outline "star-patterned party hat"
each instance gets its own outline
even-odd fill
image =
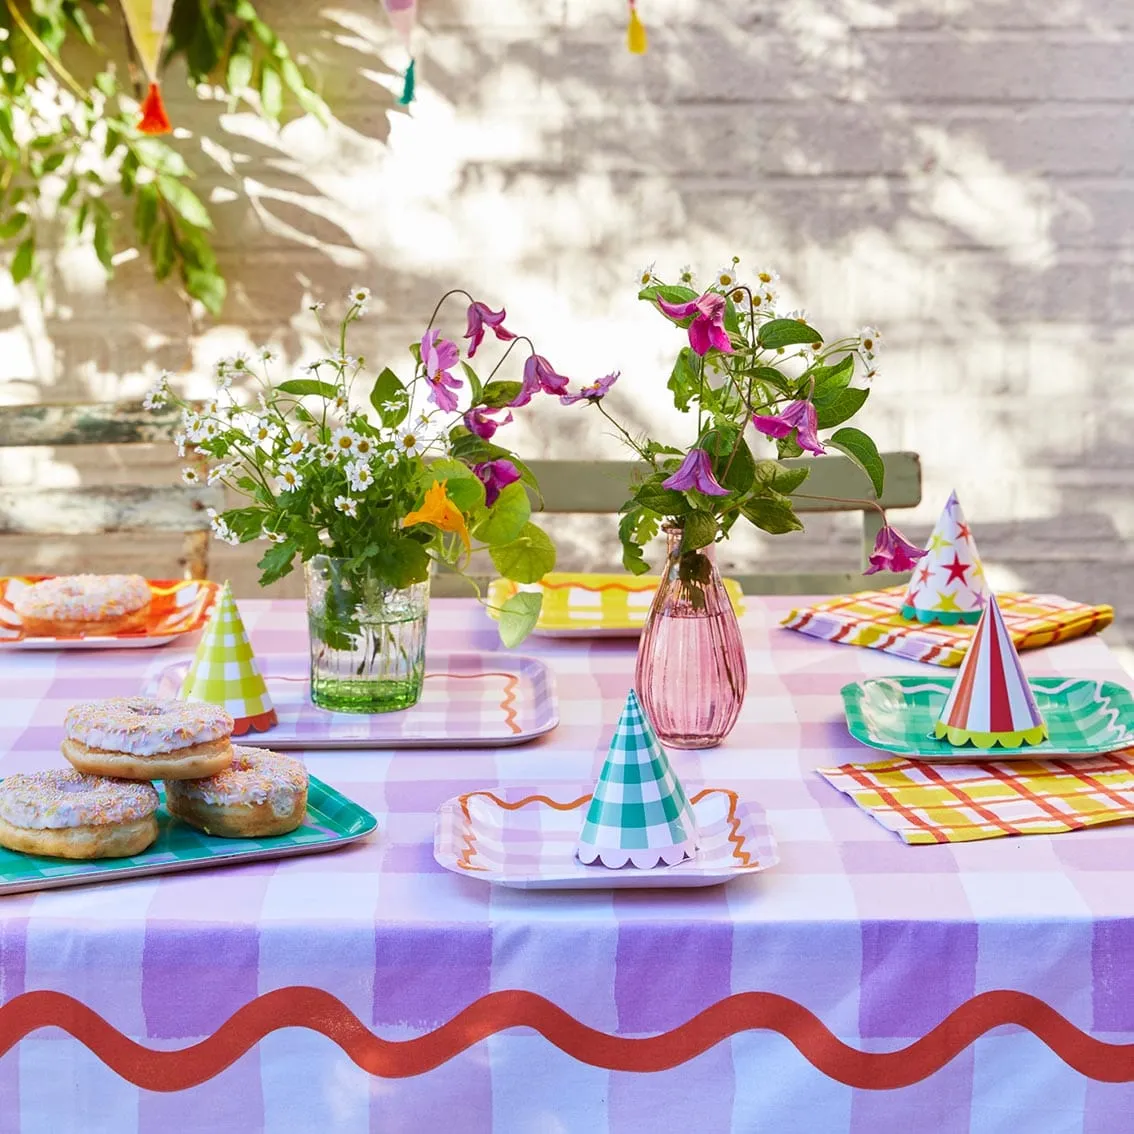
[[[939,622],[946,625],[978,622],[986,600],[991,593],[984,576],[980,558],[970,529],[954,491],[950,496],[926,546],[927,554],[919,560],[907,589],[901,613],[906,618],[926,623]]]
[[[227,581],[222,589],[191,666],[181,686],[179,697],[184,700],[206,702],[222,706],[235,720],[233,735],[240,736],[252,730],[264,732],[279,722],[263,678],[258,669],[249,639]]]
[[[1040,743],[1049,733],[1038,709],[995,598],[990,594],[980,621],[935,729],[935,736],[957,746],[970,743],[980,748],[989,748],[997,744],[1009,747]]]
[[[400,105],[408,105],[414,100],[416,81],[416,63],[412,45],[413,32],[416,23],[417,7],[417,0],[384,0],[384,4],[392,26],[402,40],[409,57],[409,63],[404,76],[403,91],[398,101]]]
[[[664,864],[673,865],[695,854],[697,831],[693,811],[686,794],[639,703],[635,691],[630,691],[593,793],[577,848],[578,859],[588,865],[598,862],[615,869],[629,864],[641,870]]]
[[[174,0],[121,0],[123,12],[143,70],[149,81],[149,88],[141,107],[141,118],[136,127],[144,134],[162,134],[171,132],[171,125],[161,97],[158,73],[162,49],[172,14]]]

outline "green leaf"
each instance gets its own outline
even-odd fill
[[[543,576],[554,569],[556,558],[555,548],[547,534],[534,524],[528,522],[516,540],[490,549],[491,558],[498,571],[506,578],[522,583],[537,583]]]
[[[30,235],[23,240],[17,249],[10,266],[10,272],[13,282],[17,284],[27,279],[31,273],[34,265],[35,249],[35,242],[34,235]]]
[[[633,499],[640,506],[663,516],[683,516],[691,510],[688,502],[682,493],[671,489],[661,487],[661,477],[655,477],[640,486],[635,493]]]
[[[283,542],[272,545],[259,562],[258,566],[261,571],[260,585],[268,585],[290,573],[293,568],[293,561],[299,550],[299,545],[294,538],[289,538]]]
[[[860,430],[852,427],[842,428],[824,443],[842,452],[863,469],[870,479],[877,497],[883,494],[885,470],[884,465],[873,440]]]
[[[409,411],[409,400],[403,383],[390,368],[386,367],[378,374],[370,394],[370,402],[379,415],[384,427],[394,428],[403,422]],[[394,410],[384,409],[384,403],[396,403],[399,408]]]
[[[749,371],[745,371],[746,375],[761,383],[770,386],[778,392],[785,395],[791,395],[793,391],[792,385],[786,376],[777,369],[765,366],[758,366]]]
[[[161,173],[155,178],[158,190],[173,210],[186,221],[202,229],[211,230],[213,226],[208,212],[201,200],[186,186],[169,174]]]
[[[532,512],[531,503],[527,491],[521,483],[515,481],[504,488],[484,519],[477,525],[473,534],[482,542],[489,545],[500,545],[507,544],[518,538],[530,520]]]
[[[265,61],[261,67],[261,71],[259,88],[262,111],[266,117],[273,121],[278,121],[282,110],[283,99],[281,78],[277,70]]]
[[[466,362],[462,360],[461,366],[469,384],[471,393],[471,405],[475,406],[480,404],[483,393],[483,387],[478,376],[473,368]]]
[[[464,513],[483,507],[485,500],[485,490],[483,484],[463,462],[450,459],[440,459],[430,463],[425,470],[424,488],[438,481],[446,481],[446,492],[450,500]]]
[[[376,559],[379,570],[393,587],[402,588],[424,581],[429,577],[430,558],[423,544],[409,537],[398,535],[385,543]]]
[[[698,298],[698,292],[688,287],[681,285],[651,285],[640,290],[638,299],[654,302],[659,298],[671,304],[685,303]]]
[[[642,545],[652,536],[649,530],[651,526],[653,535],[657,533],[659,517],[647,510],[639,507],[634,507],[624,514],[619,524],[619,537],[623,547],[622,563],[625,568],[633,575],[640,575],[649,571],[649,565],[644,557]]]
[[[513,381],[493,381],[485,385],[482,392],[481,404],[494,408],[502,408],[511,405],[520,393],[522,387],[521,383]]]
[[[229,91],[237,95],[246,90],[250,84],[253,72],[253,60],[247,34],[241,29],[233,37],[226,74],[226,82]]]
[[[155,278],[160,281],[168,277],[174,263],[176,247],[172,227],[167,221],[158,224],[155,230],[151,250],[151,257],[154,268]]]
[[[738,494],[744,494],[752,487],[756,474],[755,458],[743,437],[734,435],[729,439],[729,433],[711,429],[704,437],[704,447],[711,452],[716,452],[715,437],[721,435],[728,440],[720,448],[720,455],[713,460],[713,473],[718,482],[724,487]]]
[[[758,528],[773,534],[784,534],[792,531],[803,530],[803,526],[789,501],[776,497],[759,497],[748,500],[741,509],[742,515]]]
[[[762,460],[756,462],[755,483],[763,488],[787,496],[799,488],[809,475],[808,466],[788,467],[774,460]]]
[[[763,349],[775,349],[795,344],[813,344],[823,342],[820,333],[799,320],[793,319],[772,319],[760,326],[756,339]]]
[[[714,542],[718,533],[718,522],[715,516],[704,510],[694,510],[684,518],[683,525],[682,549],[686,551],[694,550],[708,545]]]
[[[682,412],[687,412],[700,387],[700,359],[690,347],[685,347],[678,354],[671,372],[667,387],[673,394],[675,407]]]
[[[158,196],[155,188],[151,185],[144,185],[138,188],[135,203],[133,222],[140,239],[144,244],[148,244],[152,236],[157,219],[158,211]]]
[[[854,355],[848,354],[836,366],[817,366],[810,369],[801,376],[798,387],[801,393],[805,394],[813,381],[814,389],[811,400],[818,406],[837,397],[841,391],[847,387],[854,374]]]
[[[223,277],[216,273],[196,268],[187,268],[184,273],[184,281],[188,294],[202,303],[209,312],[215,316],[221,314],[227,293],[227,286]]]
[[[93,244],[98,260],[108,275],[113,274],[113,246],[110,229],[111,225],[111,219],[109,214],[105,209],[101,209],[96,213]]]
[[[22,212],[15,212],[2,222],[0,222],[0,240],[6,240],[12,238],[17,234],[26,226],[28,219],[27,213]]]
[[[848,420],[858,412],[869,396],[869,390],[861,388],[846,388],[835,398],[822,405],[816,404],[817,423],[819,428],[831,428]]]
[[[543,598],[542,593],[532,592],[519,592],[502,603],[500,610],[498,628],[499,636],[503,645],[509,648],[513,648],[525,639],[536,626],[542,606]]]
[[[279,384],[276,389],[280,392],[296,396],[319,396],[332,401],[338,394],[337,387],[329,383],[319,381],[315,379],[292,379]]]

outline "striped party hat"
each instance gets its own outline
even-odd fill
[[[173,0],[121,0],[122,10],[143,71],[149,81],[149,87],[140,109],[141,118],[136,129],[145,134],[166,134],[172,130],[161,95],[159,73],[162,52],[172,15]]]
[[[179,697],[184,700],[206,702],[222,706],[235,720],[233,735],[240,736],[252,730],[263,732],[279,722],[263,678],[258,669],[249,639],[231,592],[230,585],[226,581],[219,595],[210,620],[204,632],[192,664],[181,686]]]
[[[997,744],[1009,747],[1040,743],[1049,733],[1038,709],[995,598],[989,594],[985,609],[941,715],[935,727],[935,736],[957,746],[970,743],[980,748],[989,748]]]
[[[938,622],[947,625],[979,622],[985,600],[990,593],[973,536],[954,491],[950,496],[926,546],[927,553],[916,565],[903,601],[902,616],[926,623]]]
[[[696,853],[696,822],[686,794],[639,703],[635,692],[630,690],[588,808],[576,851],[581,862],[588,865],[599,862],[612,869],[630,865],[643,870],[663,864],[671,866]]]

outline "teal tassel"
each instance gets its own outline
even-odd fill
[[[405,73],[403,91],[398,101],[399,105],[406,106],[414,101],[416,77],[415,72],[415,60],[411,59],[410,63]]]

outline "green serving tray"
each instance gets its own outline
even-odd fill
[[[157,812],[159,836],[146,852],[129,858],[78,861],[24,854],[0,847],[0,895],[57,888],[315,853],[334,849],[364,837],[377,827],[375,816],[313,776],[309,780],[307,816],[302,826],[290,834],[260,839],[228,839],[205,834],[173,818],[164,810],[164,794],[160,784],[155,784],[163,801]]]
[[[972,745],[956,746],[933,736],[934,727],[956,679],[955,675],[939,677],[908,676],[870,679],[843,687],[842,693],[848,729],[855,739],[872,748],[925,759],[959,762],[1032,759],[1100,754],[1134,745],[1134,697],[1128,689],[1115,683],[1058,677],[1028,679],[1038,708],[1048,726],[1050,738],[1034,746],[978,748]]]

